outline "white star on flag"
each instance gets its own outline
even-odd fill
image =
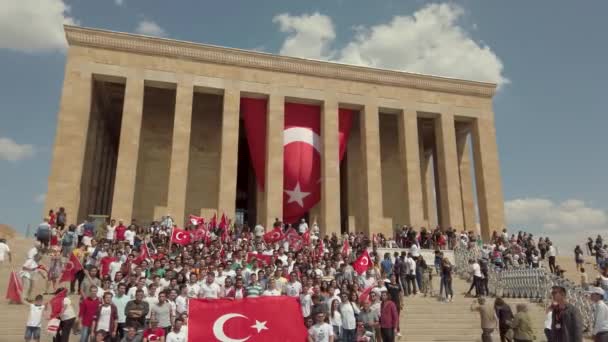
[[[288,194],[289,198],[287,203],[297,202],[300,207],[303,207],[303,199],[310,195],[310,192],[303,192],[300,187],[299,182],[297,182],[295,188],[292,190],[283,190]]]
[[[268,328],[266,326],[267,321],[261,322],[257,320],[256,319],[256,323],[253,325],[251,327],[256,329],[259,334],[261,330],[268,330]]]

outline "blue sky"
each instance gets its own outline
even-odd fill
[[[602,232],[608,227],[607,134],[608,123],[605,81],[608,77],[608,23],[605,19],[608,3],[547,0],[530,2],[464,1],[439,2],[382,0],[266,1],[249,1],[71,0],[0,0],[0,68],[3,81],[0,85],[0,189],[0,221],[24,231],[26,225],[39,223],[47,180],[61,89],[65,56],[61,24],[65,22],[126,32],[140,32],[183,40],[405,70],[499,82],[501,86],[495,98],[496,122],[507,214],[510,226],[567,238],[575,232]]]

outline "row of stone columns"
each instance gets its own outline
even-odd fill
[[[76,213],[81,206],[77,183],[82,179],[82,167],[87,129],[89,122],[92,79],[90,74],[71,71],[68,59],[49,186],[48,207],[57,206],[57,198],[71,213]],[[436,162],[434,166],[438,177],[439,219],[442,226],[452,226],[460,229],[474,223],[471,171],[466,135],[456,133],[454,113],[446,110],[436,116],[434,125]],[[127,78],[112,201],[111,217],[128,219],[132,217],[142,119],[145,82],[142,71],[134,70]],[[418,131],[418,114],[413,107],[399,108],[398,128],[399,136],[398,142],[403,174],[402,190],[408,199],[403,204],[408,224],[421,226],[428,221],[433,204],[429,189],[430,156],[422,147]],[[500,229],[503,223],[502,197],[493,116],[491,112],[487,117],[471,119],[475,178],[479,208],[479,218],[484,235],[489,235],[489,229]],[[362,202],[361,214],[363,230],[391,233],[393,227],[386,227],[383,214],[378,104],[372,99],[360,105],[360,144],[362,160],[361,178]],[[194,84],[192,75],[180,75],[177,82],[167,210],[179,223],[183,222],[186,204]],[[283,197],[283,139],[285,94],[275,88],[268,95],[265,190],[258,201],[258,221],[268,226],[282,215]],[[323,146],[322,161],[322,187],[320,224],[325,233],[340,232],[340,184],[338,135],[339,101],[335,94],[326,94],[322,107],[321,126]],[[240,89],[228,81],[223,93],[223,106],[219,188],[217,210],[232,215],[235,211],[238,145]],[[61,158],[61,154],[70,154],[70,159]]]

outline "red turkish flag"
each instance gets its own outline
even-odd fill
[[[285,103],[283,140],[284,150],[284,180],[283,222],[295,222],[320,201],[321,180],[321,159],[322,149],[320,121],[321,115],[321,107],[316,105],[289,103]],[[266,137],[267,100],[242,98],[241,103],[248,143],[255,174],[260,189],[264,190]],[[339,119],[337,139],[339,144],[339,153],[337,157],[341,161],[346,149],[346,144],[352,123],[353,110],[339,109],[338,115]]]
[[[266,243],[275,243],[282,240],[285,237],[280,227],[277,227],[263,235],[263,238]]]
[[[62,310],[63,306],[63,300],[67,295],[67,289],[63,289],[63,290],[55,295],[49,302],[51,309],[50,317],[55,318],[59,316]]]
[[[364,273],[368,270],[371,265],[371,260],[367,250],[364,250],[364,251],[356,260],[353,265],[353,267],[358,274],[360,275]]]
[[[191,240],[191,238],[190,233],[182,229],[175,227],[174,227],[172,231],[171,238],[171,242],[174,243],[182,245],[186,245],[190,244]]]
[[[133,260],[133,263],[140,265],[142,262],[150,257],[150,254],[146,242],[144,242],[141,246],[141,250],[139,255]]]
[[[59,281],[61,282],[68,281],[72,282],[75,278],[77,273],[83,268],[81,263],[78,259],[74,254],[70,254],[70,258],[68,262],[64,265],[64,268],[61,277]]]
[[[258,267],[272,265],[272,256],[259,253],[248,252],[246,261],[249,265],[254,259],[257,260]]]
[[[217,214],[214,214],[210,221],[210,227],[208,228],[213,229],[217,227]]]
[[[190,322],[196,322],[196,324],[188,324],[188,341],[196,342],[201,341],[236,341],[259,342],[304,342],[307,337],[307,330],[303,322],[303,318],[300,306],[296,298],[286,296],[268,297],[246,298],[237,301],[230,299],[190,299],[188,313]],[[285,323],[284,317],[289,317],[289,324]]]
[[[23,289],[21,282],[16,272],[12,271],[9,276],[9,281],[7,289],[6,298],[12,302],[17,304],[21,304],[22,302],[21,298]]]
[[[204,225],[205,221],[203,217],[201,217],[193,215],[189,215],[189,219],[191,223],[191,224],[199,226],[202,225]]]
[[[377,284],[374,284],[370,286],[364,289],[364,290],[359,297],[359,302],[362,303],[366,302],[369,298],[369,296],[372,290],[376,285]]]
[[[344,241],[342,249],[342,255],[347,256],[349,255],[349,243],[347,237]]]

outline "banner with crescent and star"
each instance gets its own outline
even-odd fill
[[[294,223],[321,200],[321,163],[323,150],[321,136],[321,107],[316,105],[293,103],[285,103],[283,141],[284,148],[283,187],[284,191],[283,210],[283,222]],[[265,182],[265,168],[267,100],[263,99],[241,98],[241,108],[245,124],[245,129],[253,166],[258,185],[263,191]],[[352,122],[353,110],[339,109],[338,130],[339,155],[335,156],[341,161],[344,155]]]

